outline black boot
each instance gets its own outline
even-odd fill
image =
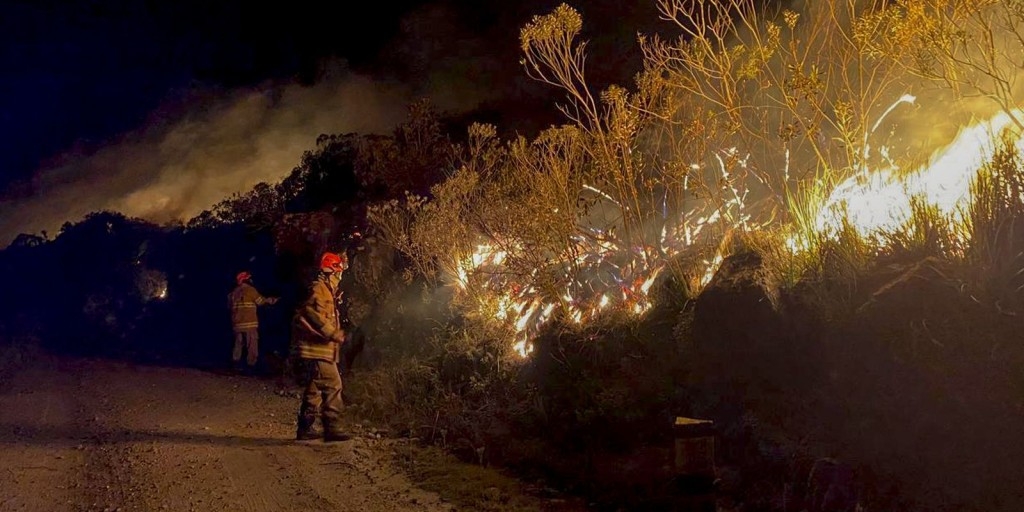
[[[340,442],[347,441],[353,438],[348,434],[341,431],[335,431],[331,430],[325,432],[324,437],[324,442]]]
[[[296,440],[309,440],[318,439],[322,436],[314,430],[313,426],[315,422],[315,417],[301,416],[298,417],[298,425],[296,435]]]
[[[324,421],[324,442],[341,442],[350,440],[352,436],[342,431],[339,426],[333,421]]]
[[[299,429],[296,434],[296,440],[302,441],[319,439],[321,436],[319,433],[312,429],[305,430]]]

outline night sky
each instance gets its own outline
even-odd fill
[[[485,112],[507,129],[537,129],[558,118],[553,103],[556,91],[528,79],[519,63],[518,31],[533,15],[549,13],[560,1],[528,0],[513,2],[391,0],[365,3],[355,13],[348,2],[287,2],[265,5],[235,0],[210,2],[192,0],[169,2],[95,0],[76,2],[5,2],[0,9],[0,66],[4,71],[0,90],[0,248],[19,232],[53,231],[61,223],[98,209],[114,209],[160,222],[187,217],[231,193],[243,191],[260,181],[275,181],[289,172],[320,132],[383,132],[401,120],[408,100],[426,95],[445,111]],[[659,19],[655,1],[582,0],[571,4],[583,13],[586,38],[591,40],[590,74],[596,84],[627,83],[640,66],[635,34],[666,27]]]
[[[356,66],[374,66],[374,56],[398,31],[400,18],[415,2],[392,1],[367,3],[368,14],[358,19],[336,2],[317,7],[289,1],[286,7],[253,8],[259,3],[235,1],[123,2],[101,0],[80,2],[20,2],[4,4],[0,20],[3,78],[0,166],[5,180],[34,171],[40,161],[77,143],[101,142],[104,138],[137,127],[151,111],[176,92],[200,85],[230,87],[253,85],[270,78],[313,79],[320,60],[333,56],[349,59]]]

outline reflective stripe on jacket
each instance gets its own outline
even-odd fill
[[[260,294],[250,283],[241,283],[228,295],[232,324],[235,331],[241,331],[257,329],[258,325],[257,306],[263,305],[268,303],[267,299]]]
[[[308,298],[298,309],[293,319],[292,332],[293,353],[303,359],[323,360],[335,363],[339,361],[339,344],[332,338],[341,330],[339,314],[334,297],[334,290],[328,282],[325,274],[321,274],[311,285]]]

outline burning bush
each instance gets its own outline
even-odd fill
[[[1003,351],[1006,341],[961,340],[954,349],[932,332],[936,324],[959,336],[1020,311],[1021,271],[1020,113],[1011,55],[1017,55],[1023,17],[1013,2],[873,1],[807,2],[806,10],[765,14],[753,0],[714,2],[667,0],[658,5],[682,38],[640,37],[645,63],[632,92],[616,85],[595,96],[586,82],[582,18],[565,5],[523,27],[520,39],[528,74],[565,92],[566,126],[552,127],[534,139],[498,140],[494,127],[474,125],[464,145],[455,145],[449,177],[432,188],[371,206],[368,217],[378,236],[409,263],[401,280],[430,303],[435,327],[416,330],[417,347],[392,354],[392,364],[367,376],[387,399],[366,402],[381,417],[401,411],[399,424],[484,460],[528,458],[529,449],[556,447],[568,466],[594,460],[597,445],[624,450],[658,438],[660,422],[682,409],[713,414],[724,423],[734,463],[760,467],[766,491],[750,500],[788,499],[799,475],[797,459],[828,454],[870,458],[881,476],[903,481],[927,472],[886,456],[887,443],[842,429],[836,423],[871,417],[884,434],[908,442],[913,436],[881,416],[899,409],[920,435],[933,423],[913,421],[910,403],[919,399],[926,414],[952,410],[949,400],[927,396],[947,376],[970,389],[991,391],[1007,402],[981,407],[988,413],[1012,414],[1009,369],[1019,362],[1014,350],[998,366],[998,383],[971,376],[984,350]],[[730,276],[713,278],[724,260],[735,276],[735,248],[743,247],[769,288],[721,286]],[[960,450],[912,488],[923,497],[948,484],[946,469],[971,458]],[[692,326],[689,303],[714,281],[700,320]],[[955,499],[985,499],[987,488],[949,489]],[[379,311],[412,311],[396,291]],[[739,393],[716,405],[715,379]],[[764,301],[789,304],[755,316]],[[735,370],[708,376],[713,362]],[[757,318],[770,319],[772,336],[766,336]],[[885,386],[906,389],[908,398],[895,397]],[[511,444],[515,434],[531,437],[531,443]],[[926,294],[933,311],[913,301]],[[1006,336],[1003,322],[989,334]],[[915,375],[935,387],[914,384]]]

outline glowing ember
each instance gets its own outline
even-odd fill
[[[552,274],[561,276],[565,287],[558,300],[546,298],[530,283],[518,281],[503,267],[508,254],[487,243],[479,244],[473,253],[460,258],[453,271],[453,282],[462,291],[479,299],[479,312],[507,324],[515,333],[514,350],[525,358],[533,349],[531,341],[541,327],[548,322],[556,311],[561,311],[568,321],[579,324],[592,320],[600,314],[616,310],[642,315],[652,307],[649,293],[655,281],[671,259],[689,249],[707,228],[714,226],[721,233],[746,226],[751,216],[745,212],[747,191],[730,182],[724,159],[716,155],[722,183],[731,183],[722,191],[727,198],[724,203],[707,212],[700,207],[675,215],[665,212],[656,247],[614,236],[614,230],[581,226],[579,235],[573,237],[574,255],[555,265]],[[697,283],[705,285],[725,256],[719,252],[708,262]],[[610,206],[621,210],[626,209],[610,195],[590,185],[585,185],[584,190],[595,195]],[[729,159],[736,159],[736,150],[724,152]],[[695,172],[702,168],[693,166]]]

